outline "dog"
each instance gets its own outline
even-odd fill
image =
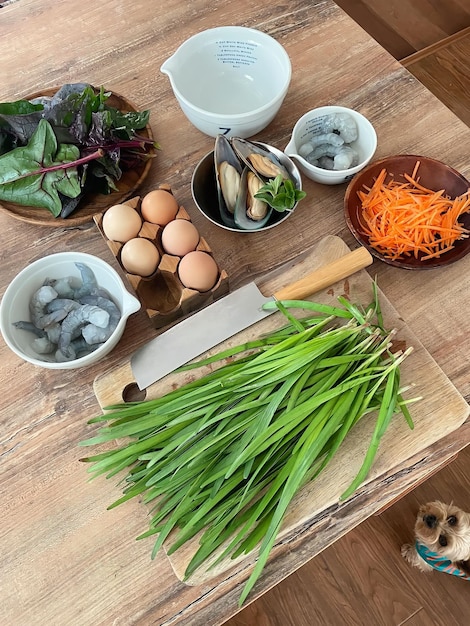
[[[455,575],[466,580],[470,580],[470,514],[452,504],[448,505],[436,500],[420,506],[414,529],[415,535],[415,544],[404,544],[401,549],[401,553],[408,563],[424,572],[431,572],[435,570]]]

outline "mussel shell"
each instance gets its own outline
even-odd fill
[[[223,188],[224,183],[220,176],[220,166],[224,161],[232,166],[241,178],[243,167],[228,139],[223,134],[216,137],[214,149],[214,162],[217,190],[220,215],[223,222],[226,226],[232,227],[236,227],[234,216],[235,206],[229,207],[226,200],[227,196]]]
[[[242,174],[240,192],[235,209],[234,220],[237,227],[243,230],[256,230],[261,228],[266,225],[270,218],[272,213],[272,208],[268,206],[266,214],[261,220],[255,220],[250,218],[247,213],[248,180],[247,180],[249,172],[251,172],[250,168],[245,167]]]
[[[234,137],[230,140],[235,153],[243,162],[247,166],[259,176],[266,180],[274,178],[280,173],[285,180],[291,178],[288,171],[280,161],[275,154],[263,146],[238,137]],[[263,169],[265,168],[253,161],[252,155],[259,156],[266,161],[268,169]]]

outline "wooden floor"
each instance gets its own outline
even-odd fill
[[[438,43],[407,57],[401,61],[404,66],[437,97],[463,121],[470,127],[470,26]]]
[[[455,461],[380,515],[366,521],[252,604],[244,608],[237,616],[226,622],[225,626],[400,626],[464,626],[470,622],[470,583],[452,576],[435,572],[429,575],[422,573],[408,565],[400,555],[400,546],[411,539],[416,513],[420,504],[437,499],[456,504],[470,511],[470,446]]]
[[[225,626],[400,626],[463,626],[470,622],[470,584],[453,576],[435,573],[426,575],[411,567],[401,557],[400,546],[411,539],[416,512],[420,504],[435,499],[450,502],[470,511],[470,445],[455,461],[380,515],[370,519],[351,532],[225,624]],[[465,121],[470,125],[470,32],[460,32],[470,28],[470,0],[335,0],[339,5],[385,48]],[[447,47],[443,48],[438,44],[444,41]]]
[[[336,3],[397,59],[400,60],[470,26],[470,0],[335,0]]]

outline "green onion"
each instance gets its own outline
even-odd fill
[[[89,423],[102,423],[96,435],[80,444],[87,446],[119,441],[118,446],[82,460],[91,463],[89,470],[94,477],[103,474],[110,478],[125,470],[123,494],[109,509],[137,496],[150,507],[150,527],[137,538],[156,536],[152,559],[168,538],[170,554],[199,534],[199,546],[185,572],[186,579],[199,567],[211,568],[227,557],[234,558],[258,549],[258,560],[239,598],[242,605],[264,568],[292,499],[304,485],[320,474],[340,448],[347,435],[361,419],[376,419],[375,428],[360,470],[340,499],[348,498],[367,478],[383,436],[394,415],[401,412],[410,428],[414,426],[407,406],[418,398],[403,400],[399,366],[412,350],[394,353],[392,347],[393,330],[384,329],[376,288],[372,303],[364,309],[340,297],[341,308],[305,301],[271,302],[265,308],[277,308],[286,317],[286,325],[269,334],[180,369],[184,370],[220,362],[218,369],[154,400],[113,405]],[[293,314],[303,310],[304,316]]]

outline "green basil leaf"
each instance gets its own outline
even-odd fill
[[[261,190],[255,194],[254,197],[263,201],[269,204],[272,200],[273,199],[272,195],[268,193],[263,193]]]

